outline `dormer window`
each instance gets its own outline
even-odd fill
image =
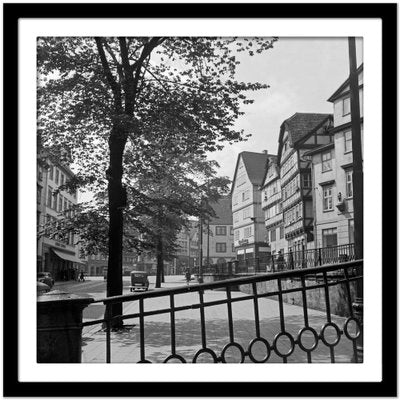
[[[346,97],[343,101],[342,105],[343,107],[342,111],[343,111],[342,115],[344,116],[350,114],[351,111],[350,106],[350,97]]]

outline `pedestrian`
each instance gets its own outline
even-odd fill
[[[185,276],[187,284],[188,286],[190,281],[191,280],[191,276],[190,271],[189,269],[186,269]]]
[[[278,271],[282,271],[284,268],[284,258],[281,251],[282,250],[278,251],[277,263],[278,267]]]
[[[85,280],[84,276],[84,272],[81,270],[79,278],[79,282],[80,281],[84,282]]]

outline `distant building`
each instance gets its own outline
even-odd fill
[[[334,111],[334,127],[328,131],[333,137],[333,141],[308,152],[304,155],[312,160],[313,172],[315,223],[315,235],[314,239],[316,247],[329,247],[354,243],[354,224],[352,150],[351,116],[350,111],[349,79],[348,78],[328,100],[333,103]],[[360,116],[363,117],[363,64],[358,68],[360,99]],[[361,118],[361,132],[363,132],[363,127]]]
[[[306,151],[333,142],[333,135],[328,131],[332,126],[332,114],[296,113],[283,122],[280,129],[278,154],[277,159],[280,172],[282,199],[282,206],[285,238],[288,242],[288,249],[294,251],[299,251],[305,248],[314,248],[314,237],[313,233],[314,221],[311,168],[311,161],[302,157]]]
[[[171,270],[171,274],[184,274],[184,271],[190,266],[191,271],[198,263],[199,246],[198,241],[198,232],[199,226],[197,220],[190,220],[188,228],[183,228],[178,234],[176,243],[178,247],[172,264]]]
[[[67,217],[69,213],[73,213],[73,206],[77,204],[77,192],[72,193],[62,190],[58,193],[56,191],[58,187],[63,185],[74,176],[68,166],[59,164],[52,162],[43,152],[37,156],[37,271],[44,271],[51,272],[55,279],[71,279],[73,270],[77,270],[82,268],[85,262],[79,258],[79,251],[76,238],[73,232],[69,232],[66,236],[56,235],[50,239],[50,232],[54,232],[58,225]]]
[[[104,276],[105,271],[108,267],[108,256],[103,254],[98,253],[100,254],[90,255],[87,258],[87,266],[85,270],[87,275],[94,276]],[[122,258],[122,271],[123,275],[129,275],[130,271],[135,270],[135,264],[137,261],[137,253],[132,253],[124,252]]]
[[[266,236],[264,213],[261,206],[261,199],[262,193],[259,189],[263,182],[268,156],[267,152],[262,153],[250,152],[241,152],[238,157],[233,180],[231,193],[232,199],[233,226],[234,232],[234,246],[236,253],[238,259],[261,257],[266,254],[270,254],[270,249],[265,242]]]
[[[282,253],[286,253],[288,249],[288,244],[284,234],[284,228],[282,208],[282,197],[281,184],[278,164],[276,155],[268,155],[268,160],[262,187],[262,208],[265,214],[266,241],[269,245],[271,250],[271,254],[274,255],[281,251]]]
[[[203,234],[203,265],[224,263],[232,260],[236,258],[236,254],[234,246],[234,239],[232,217],[232,202],[230,196],[220,198],[218,202],[210,204],[215,213],[215,217],[211,217],[208,221],[204,221]]]

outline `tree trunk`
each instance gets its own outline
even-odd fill
[[[157,268],[156,279],[156,283],[155,287],[160,289],[161,285],[163,267],[163,247],[162,238],[158,236],[157,243]]]
[[[107,297],[121,295],[123,290],[122,273],[123,230],[123,209],[126,204],[126,194],[122,182],[123,165],[122,167],[123,155],[126,142],[126,136],[122,128],[115,122],[110,135],[109,143],[110,147],[110,165],[107,172],[108,182],[109,208],[109,249],[107,287]],[[122,315],[122,303],[112,305],[110,312],[111,317]],[[120,318],[112,322],[111,327],[120,327],[124,324]]]

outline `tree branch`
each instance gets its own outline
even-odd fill
[[[95,41],[97,46],[100,58],[103,68],[105,76],[110,86],[114,96],[114,100],[115,106],[117,112],[122,112],[121,91],[120,85],[116,81],[113,76],[106,57],[102,43],[102,38],[98,37],[95,37]]]

